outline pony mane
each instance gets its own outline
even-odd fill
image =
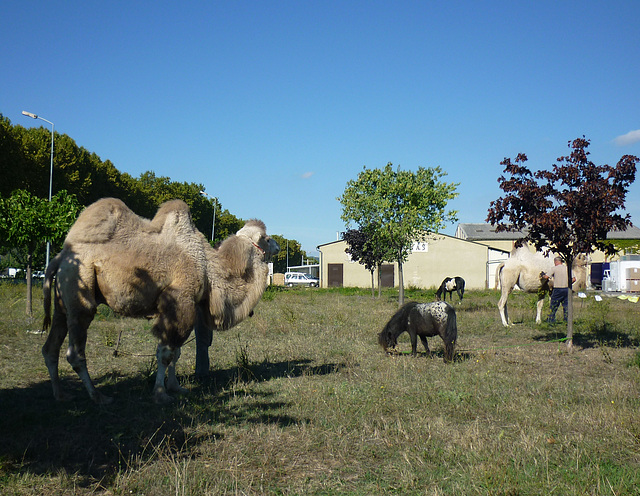
[[[389,347],[395,346],[397,338],[405,329],[408,316],[412,309],[418,305],[418,302],[409,302],[404,305],[392,316],[378,336],[378,342],[385,350]]]

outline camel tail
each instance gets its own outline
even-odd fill
[[[62,252],[52,259],[46,270],[43,285],[43,299],[44,309],[43,332],[49,329],[51,325],[51,293],[52,283],[54,279],[62,258],[61,256]]]
[[[501,282],[500,280],[501,274],[505,264],[503,263],[502,263],[498,265],[495,276],[495,285],[494,289],[498,289]]]

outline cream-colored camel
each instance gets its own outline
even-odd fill
[[[509,323],[507,304],[507,300],[516,285],[525,292],[538,294],[536,323],[541,323],[542,310],[545,297],[551,290],[548,280],[542,278],[541,273],[550,272],[554,265],[552,255],[547,256],[539,252],[534,253],[524,246],[512,251],[510,258],[498,266],[496,273],[496,289],[499,283],[502,291],[498,306],[503,325],[508,327]],[[575,291],[586,287],[586,272],[587,258],[583,255],[578,255],[572,264],[572,274],[576,279],[572,287]]]
[[[62,250],[47,267],[43,289],[45,315],[43,328],[52,327],[42,352],[51,378],[54,396],[58,400],[64,399],[58,375],[59,351],[68,332],[69,338],[67,359],[81,379],[91,398],[98,403],[107,403],[112,400],[96,390],[87,370],[85,354],[87,331],[100,303],[106,304],[119,314],[131,317],[156,317],[151,330],[159,341],[157,351],[158,371],[154,387],[154,400],[159,403],[172,401],[167,392],[183,392],[177,381],[175,367],[181,348],[193,329],[197,311],[202,315],[203,322],[213,325],[221,296],[215,284],[216,278],[224,278],[228,272],[236,274],[248,271],[246,279],[251,280],[256,260],[261,260],[279,250],[277,243],[267,236],[263,224],[258,221],[249,221],[229,242],[236,247],[230,251],[238,256],[221,259],[193,224],[188,206],[178,199],[161,205],[153,221],[136,216],[121,200],[106,198],[98,201],[86,208],[69,231]],[[224,305],[238,305],[236,319],[240,320],[250,313],[249,305],[257,303],[256,295],[243,299],[241,294],[234,298],[224,298]],[[51,317],[51,285],[55,282],[56,289],[53,317]],[[237,263],[232,267],[224,266],[225,263]],[[214,268],[221,272],[213,273]]]

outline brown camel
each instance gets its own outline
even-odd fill
[[[61,346],[68,332],[69,338],[67,360],[78,374],[92,399],[99,404],[112,401],[95,389],[86,367],[85,349],[88,328],[100,303],[104,303],[122,316],[156,318],[151,330],[159,341],[157,351],[158,371],[154,387],[154,400],[159,403],[172,401],[167,392],[184,392],[177,382],[175,367],[181,348],[193,329],[197,313],[202,314],[202,321],[211,326],[215,324],[221,297],[216,279],[225,277],[227,273],[241,274],[243,270],[254,270],[252,260],[265,258],[277,252],[280,248],[265,232],[264,224],[259,221],[249,221],[236,235],[229,237],[229,244],[239,246],[229,251],[238,256],[219,257],[226,250],[214,250],[193,224],[188,206],[179,199],[164,203],[152,220],[138,217],[119,199],[107,198],[98,201],[86,208],[69,231],[62,250],[47,267],[43,289],[45,313],[43,329],[52,328],[42,351],[51,378],[54,396],[58,400],[65,399],[58,376],[58,363]],[[224,305],[234,306],[234,323],[247,316],[259,298],[223,297]],[[56,289],[53,318],[50,311],[52,283]]]

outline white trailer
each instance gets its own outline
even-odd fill
[[[628,293],[640,293],[640,255],[625,255],[618,261],[610,262],[610,268],[604,271],[602,283],[602,289],[606,291]]]

